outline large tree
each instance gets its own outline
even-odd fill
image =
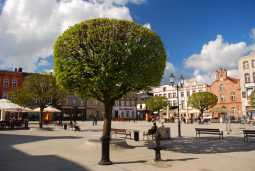
[[[167,98],[160,96],[152,96],[154,97],[150,97],[146,102],[146,107],[151,110],[153,111],[157,111],[159,115],[160,110],[166,108],[168,104],[168,102]]]
[[[57,82],[66,89],[82,97],[93,97],[104,103],[105,110],[103,130],[101,140],[108,145],[103,146],[102,159],[99,164],[111,164],[109,156],[109,143],[111,126],[112,112],[114,101],[131,91],[136,92],[144,89],[148,89],[154,86],[158,86],[160,82],[165,69],[166,57],[165,51],[162,42],[155,32],[142,26],[126,20],[110,19],[103,18],[84,21],[71,27],[62,34],[55,43],[54,50],[54,66]]]
[[[197,93],[193,93],[188,99],[188,104],[192,107],[198,109],[200,111],[200,115],[203,117],[204,110],[205,111],[209,109],[217,104],[218,99],[216,95],[210,92],[199,92]]]
[[[40,107],[39,123],[39,127],[42,128],[43,126],[43,111],[45,107],[49,105],[53,105],[53,106],[58,104],[64,100],[66,96],[66,92],[61,88],[57,86],[55,77],[51,75],[41,74],[31,74],[33,75],[26,76],[24,81],[22,83],[21,87],[18,88],[13,90],[10,95],[11,96],[13,101],[23,106],[34,105],[36,105]]]

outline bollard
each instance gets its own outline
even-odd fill
[[[154,161],[161,161],[162,159],[161,160],[161,155],[160,151],[163,149],[166,149],[166,147],[161,147],[160,142],[161,135],[160,134],[158,130],[157,130],[155,134],[154,133],[155,139],[155,147],[147,147],[150,149],[154,149],[155,153],[155,157]]]

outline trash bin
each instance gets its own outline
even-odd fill
[[[134,132],[134,141],[139,141],[139,131],[137,130],[132,131]]]
[[[64,128],[66,131],[67,127],[67,124],[64,124]]]

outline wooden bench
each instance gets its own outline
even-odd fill
[[[210,134],[219,135],[219,139],[221,139],[222,138],[223,140],[223,131],[218,130],[220,129],[215,129],[201,128],[195,128],[196,132],[196,138],[198,134],[200,138],[200,134]]]
[[[112,128],[111,131],[112,134],[116,134],[115,135],[117,139],[117,134],[124,135],[125,135],[125,140],[129,135],[130,140],[131,138],[131,131],[129,131],[125,129],[120,129]]]
[[[255,130],[243,130],[244,137],[244,141],[247,141],[248,143],[248,137],[255,137]]]

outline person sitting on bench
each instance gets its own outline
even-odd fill
[[[75,131],[80,131],[80,128],[76,121],[74,121],[74,127]]]
[[[154,135],[155,134],[158,127],[157,126],[155,122],[154,122],[152,127],[148,130],[148,134],[150,135]]]

